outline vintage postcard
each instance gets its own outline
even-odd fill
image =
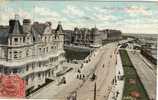
[[[139,0],[141,1],[113,0],[53,0],[0,0],[0,99],[39,99],[62,100],[156,100],[157,61],[158,16],[158,1],[147,1]]]

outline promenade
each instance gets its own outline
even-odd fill
[[[121,59],[120,54],[117,54],[117,58],[116,73],[116,81],[112,88],[112,89],[109,96],[108,100],[122,100],[123,93],[124,87],[124,85],[125,81],[123,80],[121,80],[121,78],[124,74],[124,72]]]

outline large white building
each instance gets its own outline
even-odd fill
[[[44,84],[46,79],[52,79],[56,77],[56,73],[60,70],[62,70],[62,65],[65,60],[64,53],[65,53],[63,47],[64,40],[64,36],[62,26],[60,22],[55,30],[54,31],[51,27],[51,22],[42,23],[34,22],[32,25],[30,19],[24,19],[23,21],[23,25],[20,25],[20,21],[15,16],[15,19],[11,19],[9,22],[9,26],[0,26],[0,73],[3,74],[17,74],[25,80],[26,80],[26,90],[32,88],[30,89],[34,89],[36,88],[40,85]]]

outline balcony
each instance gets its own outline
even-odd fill
[[[15,60],[17,59],[13,60],[8,60],[4,59],[0,60],[0,64],[6,66],[10,67],[19,66],[23,66],[25,64],[33,62],[37,62],[41,61],[48,60],[53,57],[59,56],[61,53],[64,53],[64,50],[60,50],[56,53],[52,52],[45,54],[38,55],[36,56],[31,56],[24,58],[19,59]]]

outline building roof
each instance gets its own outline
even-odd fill
[[[46,24],[42,23],[34,22],[32,26],[35,32],[40,34],[41,36],[43,34],[45,29],[47,26]]]
[[[9,27],[7,26],[0,26],[0,44],[7,44],[9,34],[8,30],[9,32]]]
[[[16,20],[13,19],[9,20],[9,33],[16,34],[22,34],[23,33],[22,29],[23,30],[21,25],[20,24],[19,20]]]
[[[55,31],[55,32],[60,31],[58,32],[63,32],[63,28],[60,22],[59,23]]]
[[[36,42],[41,41],[41,37],[40,34],[39,34],[35,31],[33,27],[31,29],[31,33],[33,37],[34,42]]]

